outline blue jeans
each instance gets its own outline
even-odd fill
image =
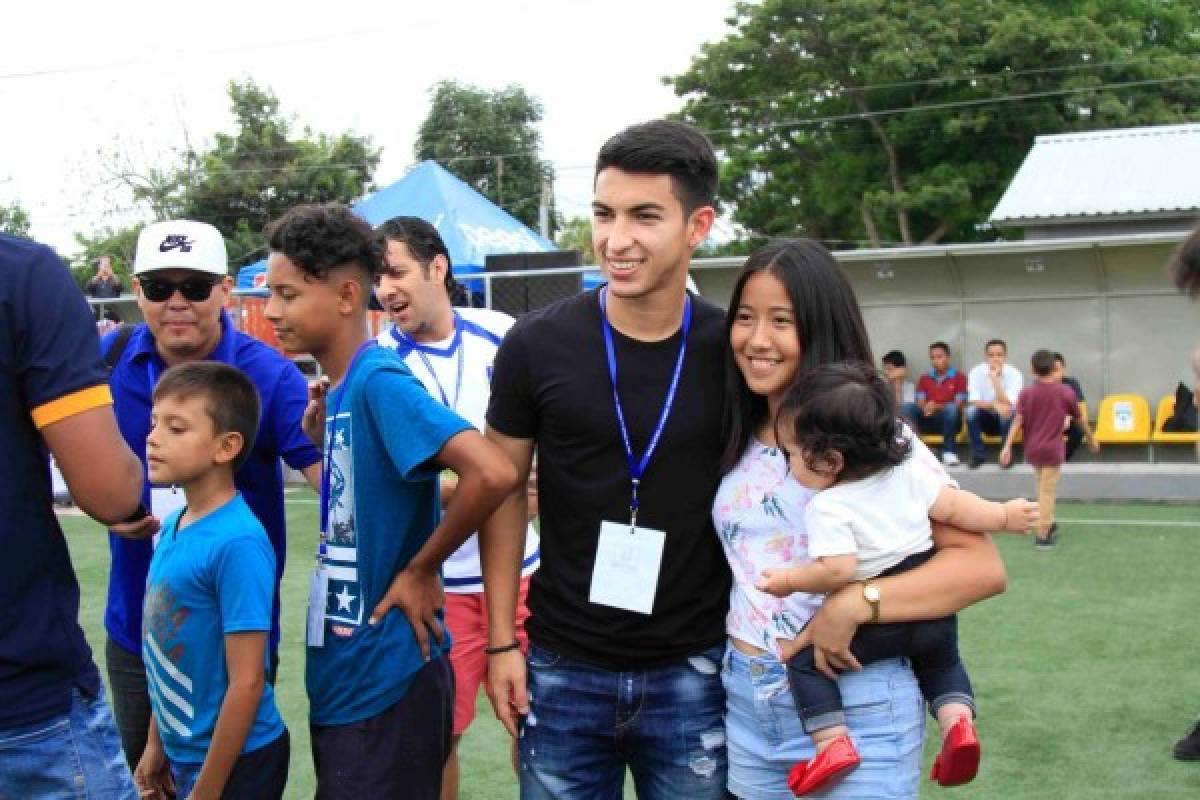
[[[902,409],[902,415],[913,422],[918,434],[940,434],[943,438],[941,452],[955,453],[956,449],[956,439],[960,430],[962,418],[958,406],[954,404],[942,407],[929,416],[925,416],[919,406],[914,403],[905,403]]]
[[[725,702],[720,675],[723,646],[714,647],[676,663],[655,668],[617,672],[575,661],[531,644],[528,657],[530,712],[521,725],[519,742],[521,799],[526,800],[622,800],[626,766],[632,773],[639,800],[714,800],[725,797],[726,753],[723,717]]]
[[[848,727],[863,762],[829,792],[813,795],[832,800],[910,800],[918,796],[924,727],[923,701],[911,669],[900,659],[889,659],[866,666],[862,671],[843,674],[839,680]],[[812,741],[804,732],[788,686],[787,668],[774,655],[749,656],[729,647],[722,672],[727,698],[726,725],[729,761],[728,790],[742,800],[792,800],[793,796],[787,785],[787,775],[797,761],[811,759],[815,753]]]
[[[123,756],[114,722],[102,692],[92,698],[74,689],[71,707],[65,714],[29,725],[0,731],[0,798],[37,798],[41,800],[76,800],[82,798],[101,798],[119,800],[135,800],[137,794]]]
[[[1002,441],[1006,439],[1014,416],[1002,417],[993,410],[969,406],[966,413],[966,422],[972,455],[983,458],[985,450],[982,438],[983,433],[999,436]]]

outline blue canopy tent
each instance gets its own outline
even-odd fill
[[[482,291],[482,281],[465,280],[469,275],[483,271],[486,255],[552,251],[558,249],[555,244],[526,226],[435,162],[428,160],[417,165],[404,177],[354,205],[353,210],[374,226],[399,215],[421,217],[437,227],[449,251],[456,277],[474,291]],[[264,289],[265,259],[239,270],[236,289],[251,292]]]

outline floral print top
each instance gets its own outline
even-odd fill
[[[810,560],[804,510],[816,492],[799,484],[791,474],[782,451],[752,438],[741,460],[722,480],[714,501],[713,522],[732,570],[733,584],[726,624],[727,634],[755,647],[778,655],[778,639],[792,640],[807,624],[823,602],[823,595],[796,593],[782,599],[755,589],[755,583],[765,568],[794,566]],[[905,426],[904,433],[913,443],[912,458],[938,473],[949,486],[957,485],[924,444]]]
[[[790,473],[782,451],[752,439],[739,463],[723,478],[714,501],[713,521],[733,573],[733,585],[726,625],[727,634],[755,647],[778,654],[777,639],[794,639],[821,605],[824,596],[800,593],[781,599],[755,589],[755,583],[764,568],[796,565],[808,560],[808,541],[804,526],[804,509],[816,492],[799,484]]]

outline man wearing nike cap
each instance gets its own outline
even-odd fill
[[[150,426],[151,395],[160,375],[171,365],[209,359],[236,366],[249,376],[261,397],[261,423],[249,457],[235,475],[235,485],[268,532],[275,554],[277,568],[273,626],[270,636],[273,681],[279,642],[279,582],[286,557],[281,458],[316,487],[320,485],[320,455],[300,429],[307,398],[307,382],[294,364],[265,344],[235,329],[223,308],[232,287],[223,237],[214,226],[189,219],[151,223],[139,234],[134,263],[134,292],[146,323],[108,333],[101,342],[101,351],[112,370],[110,381],[118,423],[124,438],[146,467],[145,445]],[[167,487],[151,488],[147,481],[143,499],[152,515],[138,522],[113,527],[110,533],[111,567],[105,618],[107,669],[112,689],[112,703],[127,761],[135,768],[144,748],[151,713],[141,652],[142,609],[145,583],[153,547],[150,538],[132,541],[122,537],[154,533],[164,516],[182,504],[182,494]]]

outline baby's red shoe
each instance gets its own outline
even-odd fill
[[[974,726],[969,718],[964,715],[953,725],[945,737],[942,749],[935,759],[930,777],[944,787],[960,785],[971,781],[977,774],[981,750]]]
[[[788,777],[788,785],[796,796],[802,796],[817,789],[824,788],[842,778],[860,764],[861,759],[854,745],[848,736],[844,735],[833,739],[829,745],[811,760],[798,762],[791,770]]]

